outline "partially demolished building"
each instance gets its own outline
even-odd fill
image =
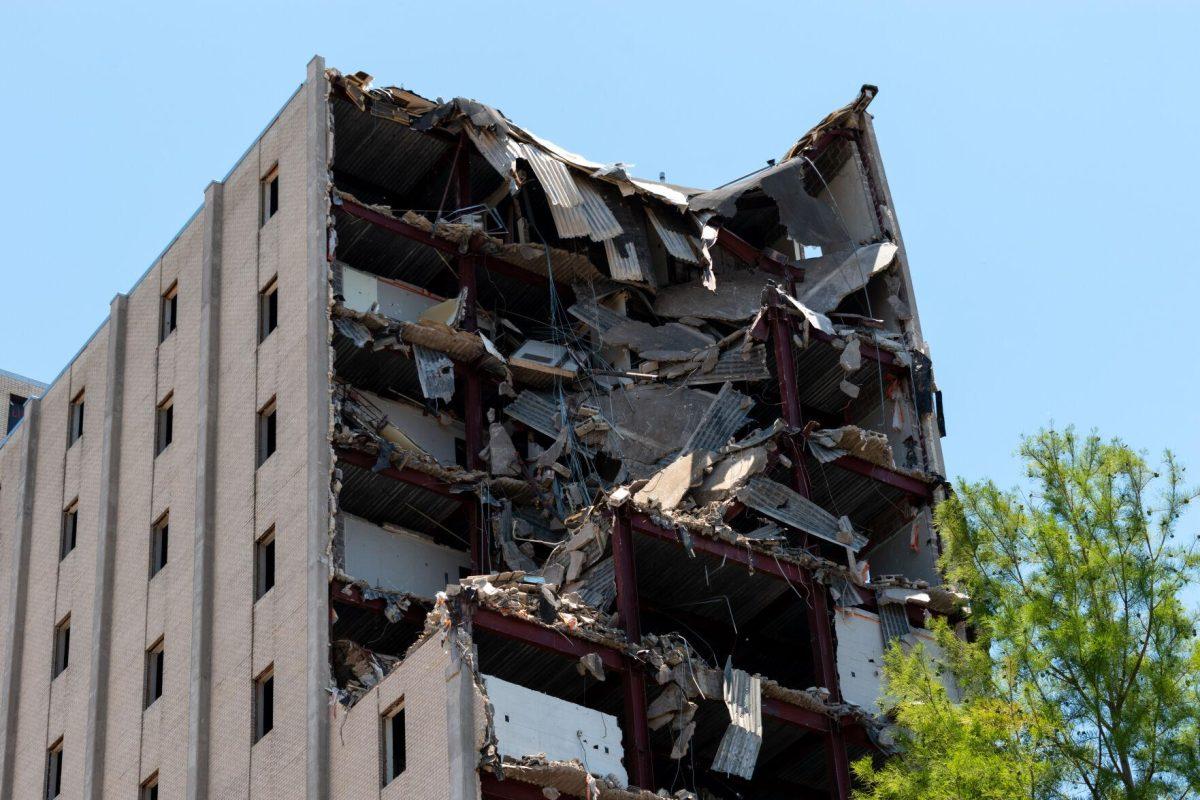
[[[911,277],[867,108],[876,91],[868,86],[760,171],[709,191],[654,182],[565,151],[476,100],[435,100],[326,68],[317,57],[300,89],[133,290],[114,299],[107,323],[26,415],[0,452],[0,522],[4,551],[0,796],[147,797],[477,798],[847,798],[854,758],[889,754],[888,725],[877,704],[885,643],[926,641],[931,616],[962,622],[966,599],[941,585],[930,511],[943,489],[941,404],[916,312]]]

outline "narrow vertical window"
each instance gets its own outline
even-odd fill
[[[78,500],[70,503],[63,513],[60,543],[60,560],[66,557],[76,546],[78,529]]]
[[[62,783],[62,769],[63,743],[61,738],[50,747],[47,757],[46,792],[46,800],[53,800],[61,795]]]
[[[260,293],[259,300],[259,341],[263,342],[278,325],[278,284],[277,279],[272,279]]]
[[[156,444],[155,455],[160,454],[171,444],[173,437],[173,395],[169,394],[156,409]]]
[[[141,785],[140,800],[158,800],[159,795],[158,790],[159,781],[157,771]]]
[[[276,434],[276,403],[274,397],[258,412],[257,453],[257,462],[260,466],[275,452],[277,443]]]
[[[259,599],[272,589],[275,583],[275,531],[273,526],[256,542],[255,555],[255,600]]]
[[[54,635],[52,672],[52,680],[66,670],[69,665],[70,643],[70,617],[69,615],[55,626]]]
[[[152,527],[150,571],[151,578],[165,567],[168,562],[169,530],[169,513],[164,513]]]
[[[81,390],[70,403],[68,438],[68,447],[82,436],[84,429],[84,392]]]
[[[178,296],[178,289],[177,284],[173,284],[161,297],[160,318],[160,342],[165,340],[177,328]]]
[[[273,726],[273,666],[267,668],[254,682],[254,741],[256,742],[272,730]]]
[[[27,398],[16,394],[10,394],[9,396],[7,421],[5,434],[12,432],[23,417]]]
[[[405,710],[402,700],[383,716],[382,723],[383,767],[382,783],[385,787],[406,770]]]
[[[144,688],[144,705],[147,709],[158,699],[162,696],[164,675],[165,658],[163,640],[161,639],[146,652]]]
[[[263,177],[261,185],[262,189],[262,211],[261,224],[264,224],[275,215],[279,207],[279,173],[277,164]]]

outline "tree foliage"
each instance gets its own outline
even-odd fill
[[[894,763],[916,774],[932,769],[969,776],[981,771],[1002,782],[1005,770],[1029,769],[1025,790],[1011,796],[1140,800],[1179,799],[1200,793],[1200,658],[1194,614],[1184,607],[1179,593],[1199,575],[1195,535],[1179,531],[1180,514],[1196,495],[1185,488],[1184,471],[1167,452],[1160,473],[1122,442],[1051,429],[1024,440],[1019,452],[1027,465],[1032,493],[1002,492],[994,483],[960,484],[955,495],[938,507],[937,521],[945,546],[943,567],[949,580],[971,594],[974,644],[955,643],[954,665],[965,690],[962,703],[915,697],[909,684],[920,679],[911,656],[891,655],[885,673],[909,747]],[[870,798],[963,797],[992,795],[886,793],[878,773],[866,766],[861,773]],[[957,714],[962,724],[938,727]]]

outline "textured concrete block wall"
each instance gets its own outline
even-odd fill
[[[446,720],[449,684],[461,676],[439,636],[425,642],[375,688],[366,694],[349,710],[337,705],[332,721],[331,768],[332,800],[445,800],[451,796],[449,747]],[[384,787],[382,779],[382,719],[401,701],[405,705],[407,770]]]
[[[304,796],[308,741],[308,569],[306,421],[310,403],[306,380],[307,227],[305,94],[296,95],[224,183],[216,361],[217,401],[212,638],[209,791],[211,797],[291,798]],[[162,798],[183,798],[188,779],[190,657],[193,632],[193,534],[196,524],[201,268],[208,209],[202,209],[130,293],[125,308],[117,460],[116,522],[109,543],[112,549],[110,646],[103,671],[108,704],[93,735],[101,742],[96,797],[136,798],[139,784],[157,772]],[[41,400],[26,603],[19,624],[24,636],[15,713],[12,797],[43,797],[47,748],[61,737],[64,743],[63,798],[83,797],[88,708],[94,693],[91,659],[101,493],[103,423],[107,412],[110,321],[105,325]],[[0,576],[11,585],[17,525],[21,429],[0,450]],[[252,745],[252,679],[272,662],[275,670],[275,730]],[[254,539],[273,524],[276,528],[277,578],[276,588],[256,604],[253,592]],[[271,396],[278,397],[278,452],[259,469],[255,456],[256,411]],[[257,338],[259,289],[277,275],[280,287],[280,327],[260,346]],[[162,638],[166,672],[162,697],[145,709],[143,684],[146,650]],[[71,664],[52,683],[50,671],[54,624],[69,613],[71,621]],[[151,525],[169,513],[169,562],[159,574],[149,577]],[[280,173],[280,209],[260,228],[260,177],[277,162]],[[170,395],[174,404],[174,440],[162,454],[155,455],[155,407]],[[79,500],[79,544],[65,559],[58,560],[63,507]],[[179,291],[178,330],[159,343],[160,295],[175,283]],[[85,393],[85,433],[67,448],[68,404],[81,388]],[[0,654],[7,658],[12,643],[0,632]]]

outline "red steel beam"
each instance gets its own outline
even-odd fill
[[[802,567],[791,562],[778,560],[766,554],[758,554],[732,544],[695,535],[691,542],[692,549],[722,559],[734,562],[779,579],[795,583],[807,580],[807,571]],[[636,513],[629,515],[633,531],[683,547],[676,533],[654,523],[647,515]]]
[[[812,731],[826,733],[830,731],[833,721],[823,714],[770,697],[763,697],[761,701],[761,709],[763,714],[781,721],[798,726]]]
[[[501,780],[489,773],[481,773],[480,778],[481,795],[484,800],[545,800],[546,796],[539,787],[512,779]],[[576,796],[559,792],[557,796],[567,798]]]
[[[804,281],[804,268],[788,261],[781,253],[777,259],[770,254],[776,252],[758,249],[723,226],[717,233],[717,243],[738,259],[765,272],[794,281]]]
[[[333,207],[335,212],[353,216],[392,232],[402,237],[455,256],[461,255],[457,244],[441,239],[422,229],[395,218],[349,200],[343,197]],[[486,258],[478,243],[472,241],[468,246],[468,252],[477,256],[486,269],[497,274],[534,286],[543,287],[548,286],[548,278],[512,264],[492,258]],[[565,284],[555,281],[561,292],[571,292],[570,287]]]
[[[453,493],[449,484],[437,478],[407,467],[402,469],[389,466],[378,472],[379,474],[458,501],[466,505],[469,499],[465,493]],[[339,447],[334,449],[337,459],[372,471],[377,459],[374,455],[350,448]]]
[[[627,724],[625,731],[625,751],[629,758],[632,781],[635,785],[648,790],[654,790],[653,763],[650,747],[646,700],[646,687],[644,670],[634,668],[631,661],[623,679],[625,713]],[[619,511],[613,517],[611,537],[615,576],[617,608],[628,642],[641,642],[640,613],[630,520],[625,512]]]
[[[770,305],[771,333],[778,375],[779,393],[785,420],[790,428],[797,431],[803,428],[803,422],[796,379],[791,337],[792,329],[783,310],[779,307],[777,293],[771,292],[768,296]],[[793,440],[791,457],[793,464],[793,478],[798,492],[806,498],[811,496],[811,485],[801,457],[801,453]]]
[[[478,607],[473,610],[472,621],[474,627],[491,633],[521,641],[543,650],[568,658],[578,659],[591,653],[598,654],[605,668],[623,674],[628,668],[622,654],[617,650],[608,646],[564,634],[556,630],[513,616],[508,616],[484,607]]]
[[[878,465],[856,456],[846,455],[835,459],[832,463],[839,467],[865,476],[901,490],[925,502],[932,501],[933,491],[930,485],[916,478]]]

